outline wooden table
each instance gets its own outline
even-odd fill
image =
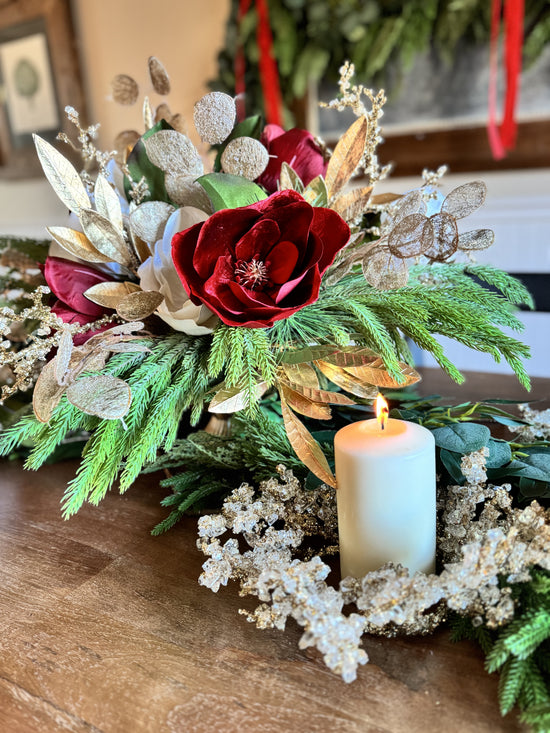
[[[486,675],[478,648],[468,643],[452,644],[445,629],[428,638],[390,639],[367,638],[365,646],[372,662],[359,670],[358,680],[349,686],[327,670],[316,650],[299,651],[297,643],[302,631],[292,622],[286,632],[258,630],[237,613],[240,607],[253,607],[253,599],[239,599],[235,585],[221,589],[217,595],[197,584],[203,558],[195,548],[196,521],[190,517],[166,535],[153,539],[148,532],[165,514],[158,504],[164,494],[153,475],[142,477],[126,495],[110,494],[98,508],[87,507],[67,523],[60,518],[59,500],[77,464],[68,461],[34,473],[23,472],[19,463],[3,462],[0,473],[0,608],[2,628],[0,639],[0,732],[5,733],[51,733],[58,731],[236,733],[304,733],[327,731],[338,733],[469,732],[522,731],[514,715],[501,719],[497,704],[497,677]],[[512,380],[488,378],[484,396],[522,395]],[[457,394],[450,382],[430,376],[422,389]],[[550,380],[537,380],[534,396],[548,396]],[[460,399],[475,393],[480,378],[464,386]]]

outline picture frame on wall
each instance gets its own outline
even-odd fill
[[[0,178],[32,178],[40,176],[40,168],[32,140],[32,133],[36,132],[53,143],[59,131],[66,129],[65,105],[70,104],[83,112],[83,98],[69,0],[9,0],[0,4]]]

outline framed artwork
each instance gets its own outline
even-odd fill
[[[36,132],[52,142],[59,131],[65,129],[66,123],[64,108],[69,103],[82,112],[83,98],[78,68],[69,0],[0,0],[0,178],[32,178],[40,175],[40,168],[32,141],[32,133]]]

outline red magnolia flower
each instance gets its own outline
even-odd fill
[[[284,161],[289,164],[306,185],[318,175],[324,175],[327,167],[322,152],[311,133],[307,131],[295,128],[285,132],[279,125],[270,124],[265,127],[261,137],[261,141],[267,149],[270,156],[268,166],[257,180],[269,193],[276,192],[281,169],[281,165]]]
[[[98,283],[112,280],[113,279],[88,266],[61,258],[49,256],[46,260],[44,268],[44,276],[51,291],[58,298],[51,310],[66,323],[78,323],[82,325],[95,321],[110,311],[92,302],[83,295],[84,291]],[[107,323],[104,327],[76,335],[73,340],[76,346],[85,342],[93,335],[110,327]]]
[[[276,321],[287,317],[318,299],[322,273],[332,264],[337,252],[348,243],[350,232],[349,227],[337,213],[329,209],[310,206],[297,192],[285,190],[255,204],[235,209],[227,209],[216,212],[208,219],[176,234],[172,240],[172,257],[177,271],[187,292],[195,304],[203,303],[229,325],[256,328],[270,327]]]

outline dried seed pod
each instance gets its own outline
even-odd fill
[[[137,82],[130,76],[123,74],[119,74],[113,79],[112,84],[113,97],[116,103],[128,106],[136,103],[139,95],[139,88]]]
[[[151,81],[154,89],[157,94],[164,96],[170,93],[170,82],[169,77],[164,66],[154,55],[148,58],[148,68]]]
[[[194,123],[197,131],[203,141],[212,144],[220,144],[227,138],[232,131],[235,123],[236,115],[236,108],[234,99],[225,93],[217,92],[212,92],[202,97],[195,105],[194,110]]]
[[[162,104],[158,105],[155,111],[155,123],[157,123],[163,119],[168,123],[172,117],[172,113],[168,104],[164,103],[160,103]]]
[[[116,161],[120,166],[125,163],[131,151],[140,138],[140,136],[138,132],[134,130],[125,130],[117,135],[114,141],[114,146],[117,152]]]
[[[192,142],[184,135],[174,130],[162,130],[153,134],[144,141],[147,154],[151,162],[162,170],[169,173],[197,177],[203,174],[204,166],[201,157]]]
[[[398,257],[404,258],[420,256],[426,249],[432,245],[434,236],[431,221],[420,213],[406,215],[393,229],[388,236],[388,242],[389,248],[392,254]]]
[[[269,160],[269,156],[266,148],[258,140],[248,137],[238,137],[228,143],[221,157],[221,162],[224,172],[244,177],[252,181],[259,177],[267,167]]]

